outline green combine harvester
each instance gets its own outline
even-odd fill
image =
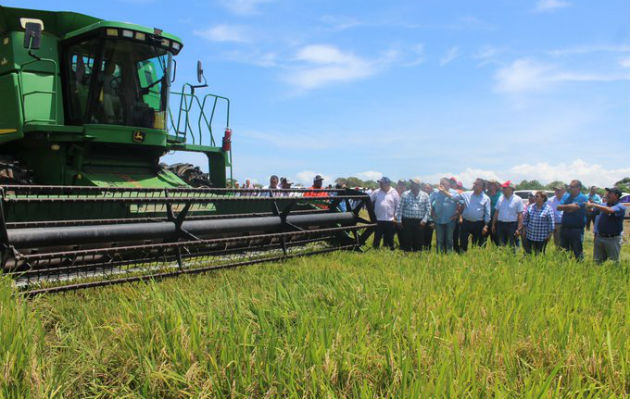
[[[368,196],[352,190],[331,190],[316,192],[305,190],[270,191],[226,188],[232,166],[229,98],[211,94],[200,97],[195,91],[206,86],[200,62],[197,66],[198,85],[184,84],[180,92],[171,92],[176,70],[173,58],[184,47],[180,39],[163,31],[126,23],[110,22],[71,12],[56,12],[0,7],[0,231],[3,274],[12,276],[17,287],[32,294],[180,275],[344,249],[359,250],[375,225]],[[170,151],[200,152],[207,157],[209,174],[187,164],[164,166],[159,159]],[[220,115],[226,127],[220,145],[215,142],[212,129]],[[365,205],[371,220],[362,219],[358,213]]]

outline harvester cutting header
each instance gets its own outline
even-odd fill
[[[304,191],[270,193],[262,191],[225,189],[232,165],[229,98],[212,94],[199,97],[195,91],[206,86],[200,62],[197,66],[198,84],[184,84],[180,92],[171,92],[176,70],[173,58],[184,48],[180,39],[159,29],[102,20],[81,14],[0,7],[0,184],[0,229],[3,271],[13,276],[17,285],[34,293],[166,276],[341,249],[359,249],[373,225],[359,217],[360,208],[369,203],[366,196],[354,191],[328,191],[325,196],[303,197]],[[208,159],[208,174],[180,165],[169,167],[160,164],[160,157],[170,151],[202,152]],[[223,122],[221,144],[215,143],[212,127]],[[168,107],[173,99],[177,108]]]

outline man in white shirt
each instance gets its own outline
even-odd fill
[[[399,206],[400,198],[397,191],[391,187],[391,179],[384,177],[378,181],[380,188],[370,194],[370,198],[374,206],[374,210],[377,221],[377,225],[375,232],[373,244],[375,248],[379,248],[381,240],[383,238],[384,245],[394,249],[394,236],[396,229],[396,225],[394,219]]]
[[[524,206],[521,198],[514,194],[515,187],[509,180],[502,185],[503,194],[498,200],[495,214],[493,218],[493,222],[492,231],[497,233],[497,241],[499,246],[504,246],[508,243],[515,249],[517,245],[517,238],[522,230],[523,216],[523,212]]]

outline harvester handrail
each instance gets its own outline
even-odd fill
[[[183,137],[185,141],[190,136],[193,145],[204,145],[203,134],[206,129],[209,134],[209,145],[215,148],[216,144],[214,139],[212,126],[216,112],[217,105],[220,99],[226,102],[226,128],[229,127],[230,109],[230,100],[226,97],[214,94],[206,94],[200,102],[199,97],[194,92],[194,86],[186,82],[182,87],[181,92],[171,92],[171,94],[180,96],[177,124],[175,124],[172,113],[169,108],[169,116],[171,125],[175,131],[175,136],[178,138]],[[199,110],[199,115],[197,121],[198,132],[194,132],[192,122],[191,124],[190,114],[195,104]],[[211,97],[213,101],[212,109],[208,116],[206,107]]]

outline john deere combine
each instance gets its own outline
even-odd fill
[[[195,91],[206,84],[185,84],[177,94],[170,91],[175,72],[173,57],[184,47],[179,38],[161,31],[127,23],[110,22],[71,12],[54,12],[0,7],[0,230],[2,271],[13,277],[16,285],[31,294],[178,275],[338,250],[360,248],[374,225],[359,217],[359,210],[368,203],[366,195],[348,190],[332,190],[325,192],[244,190],[226,189],[227,176],[231,176],[231,131],[229,127],[229,99],[211,94],[199,97]],[[180,165],[172,169],[160,164],[160,157],[170,151],[202,152],[208,159],[208,174]],[[212,130],[220,110],[226,129],[220,145],[215,142]],[[199,62],[198,81],[206,83]],[[169,100],[176,105],[170,113]]]

